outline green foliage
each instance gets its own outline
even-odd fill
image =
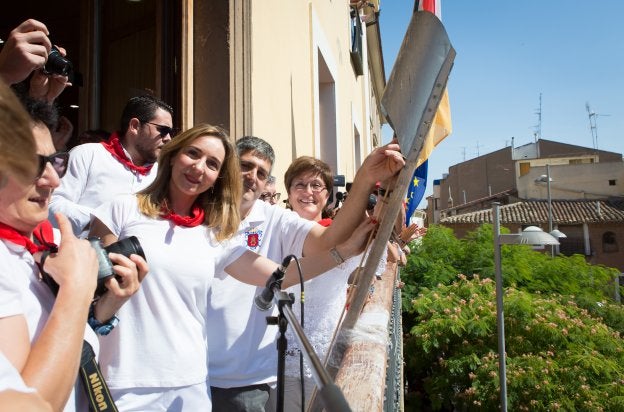
[[[568,298],[556,295],[546,296],[508,288],[505,297],[508,398],[509,410],[619,410],[624,394],[624,344],[619,333],[610,328]],[[492,279],[459,275],[459,279],[450,285],[441,285],[432,289],[425,288],[413,302],[411,311],[416,319],[410,331],[410,354],[407,368],[418,376],[434,410],[496,410],[498,403],[498,362],[496,328],[495,288]]]
[[[616,269],[587,264],[583,256],[556,256],[532,250],[529,246],[505,245],[501,249],[503,279],[506,288],[505,309],[508,364],[508,395],[510,410],[624,410],[624,348],[621,337],[624,332],[624,309],[610,300]],[[417,403],[419,409],[452,410],[496,410],[498,403],[498,365],[494,286],[493,237],[491,225],[483,225],[459,241],[448,228],[433,226],[418,244],[413,244],[406,268],[402,271],[403,289],[403,311],[404,353],[409,393],[406,399],[408,409]]]

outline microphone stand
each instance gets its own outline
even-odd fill
[[[274,296],[273,300],[277,304],[279,311],[278,317],[267,317],[267,324],[278,324],[280,335],[277,341],[278,359],[277,384],[277,412],[284,412],[284,390],[287,341],[285,334],[288,324],[292,327],[297,341],[307,362],[311,366],[313,377],[318,389],[318,394],[327,412],[350,412],[351,409],[339,387],[334,383],[319,359],[304,332],[292,309],[294,298],[278,288],[282,285],[273,285]]]

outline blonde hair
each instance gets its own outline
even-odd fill
[[[31,128],[33,122],[21,103],[10,88],[0,79],[0,183],[5,180],[6,174],[10,174],[25,183],[32,183],[36,173],[37,168],[36,145]]]
[[[225,156],[217,179],[213,187],[202,193],[198,196],[197,201],[205,211],[205,217],[204,224],[215,229],[215,239],[221,241],[231,237],[237,232],[240,221],[240,214],[239,209],[242,197],[242,187],[240,167],[237,155],[227,133],[223,128],[207,124],[200,124],[179,134],[162,148],[158,160],[158,171],[154,182],[137,195],[138,199],[139,210],[145,215],[155,218],[161,215],[163,207],[166,207],[169,197],[169,186],[172,173],[171,163],[180,151],[194,142],[197,138],[205,136],[216,137],[221,141],[225,149]]]

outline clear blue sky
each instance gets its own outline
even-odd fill
[[[542,93],[541,138],[593,148],[593,143],[586,103],[596,114],[598,149],[624,153],[624,0],[573,1],[551,0],[506,1],[502,0],[441,0],[442,20],[457,55],[448,85],[452,117],[453,133],[436,148],[430,157],[426,196],[431,195],[432,180],[441,178],[450,166],[509,145],[513,136],[516,146],[532,142],[537,131],[539,100]],[[381,0],[380,26],[386,74],[389,78],[414,6],[414,0]],[[388,141],[393,131],[387,126],[383,131],[384,141]],[[427,207],[424,197],[418,208]]]

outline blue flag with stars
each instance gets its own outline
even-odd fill
[[[406,225],[409,225],[409,221],[424,195],[426,185],[428,165],[428,160],[425,160],[415,171],[412,180],[409,185],[406,197]]]

